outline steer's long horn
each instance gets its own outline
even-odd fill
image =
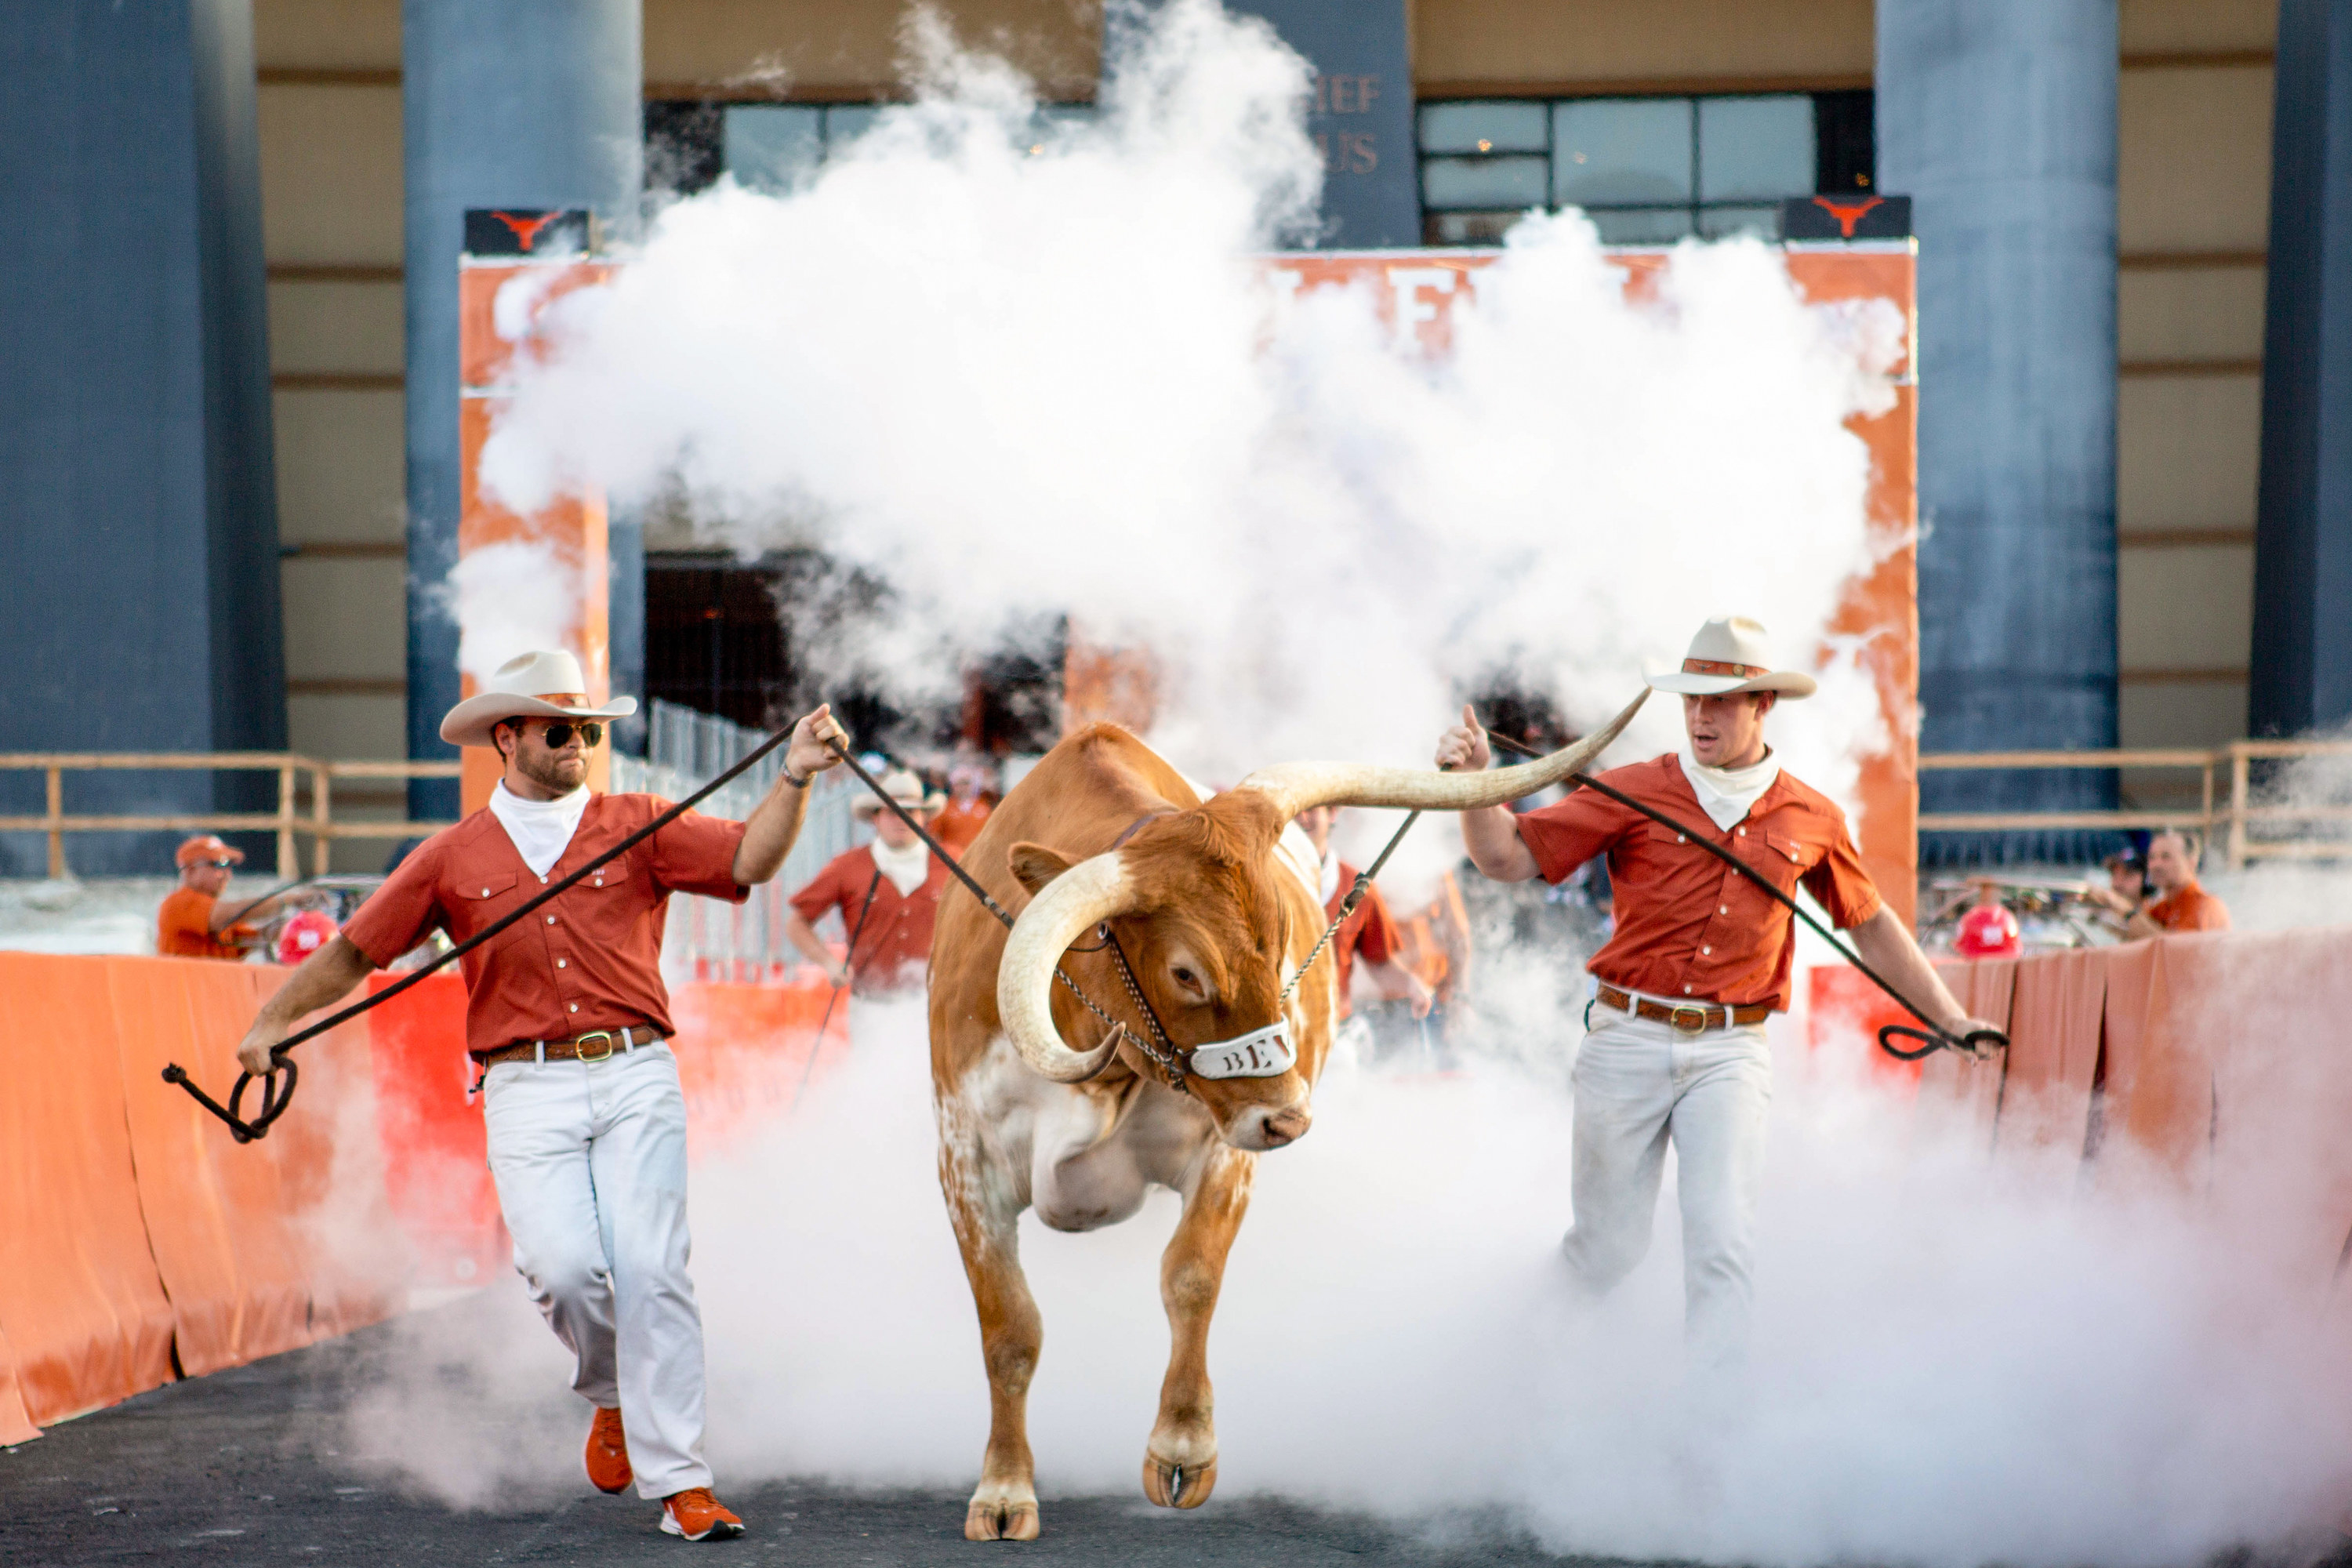
[[[1456,773],[1345,763],[1293,763],[1265,768],[1246,776],[1237,788],[1256,790],[1274,798],[1285,821],[1318,805],[1350,805],[1431,810],[1474,810],[1504,804],[1549,786],[1583,770],[1620,734],[1650,694],[1646,688],[1603,729],[1555,753],[1525,764],[1483,772]]]
[[[1093,926],[1123,911],[1131,900],[1121,855],[1116,851],[1098,855],[1068,868],[1041,890],[1016,919],[1001,957],[998,983],[999,1009],[1007,1035],[1027,1065],[1045,1077],[1059,1082],[1077,1081],[1098,1071],[1118,1044],[1117,1031],[1092,1053],[1072,1050],[1062,1039],[1050,1012],[1055,969],[1070,944]]]

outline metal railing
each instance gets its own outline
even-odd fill
[[[2263,762],[2288,763],[2326,758],[2352,759],[2352,740],[2241,740],[2214,750],[2033,751],[1921,754],[1919,772],[1974,770],[2195,770],[2200,777],[2197,807],[2035,812],[1922,813],[1916,821],[1919,831],[1996,832],[2070,829],[2194,828],[2220,849],[2226,865],[2234,871],[2259,858],[2352,858],[2352,804],[2255,797],[2252,764]],[[2315,831],[2336,824],[2336,832]],[[2219,794],[2226,778],[2226,799]]]
[[[114,753],[0,753],[0,773],[38,771],[45,774],[46,809],[38,816],[0,816],[0,832],[36,832],[47,837],[47,875],[54,880],[69,875],[65,836],[78,833],[167,831],[274,831],[278,876],[289,879],[299,875],[296,842],[299,835],[311,837],[314,874],[326,873],[333,842],[341,839],[395,839],[426,835],[453,824],[435,821],[333,819],[332,784],[337,778],[456,778],[460,771],[456,762],[331,762],[277,752]],[[64,779],[68,773],[159,771],[260,772],[277,774],[277,808],[268,813],[205,812],[134,814],[68,813],[64,806]],[[304,777],[309,781],[307,814],[301,809]]]

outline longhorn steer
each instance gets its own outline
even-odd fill
[[[1159,1506],[1199,1507],[1215,1486],[1217,1454],[1205,1346],[1227,1254],[1247,1206],[1256,1153],[1293,1142],[1308,1129],[1310,1090],[1328,1048],[1336,1001],[1329,958],[1320,957],[1285,1005],[1280,993],[1321,936],[1325,914],[1302,868],[1294,873],[1278,847],[1292,816],[1314,804],[1462,809],[1501,804],[1584,768],[1632,718],[1639,699],[1601,733],[1539,763],[1469,776],[1318,763],[1265,769],[1205,803],[1178,772],[1123,729],[1100,723],[1066,738],[1003,801],[964,858],[969,869],[1018,920],[1010,934],[968,894],[950,892],[934,928],[929,1005],[940,1178],[977,1308],[992,1403],[991,1431],[964,1531],[970,1540],[1035,1539],[1040,1523],[1024,1408],[1043,1329],[1017,1257],[1017,1216],[1029,1206],[1055,1229],[1086,1231],[1131,1217],[1154,1184],[1175,1191],[1184,1205],[1160,1266],[1172,1350],[1141,1471],[1145,1494]],[[1296,1055],[1240,1064],[1264,1075],[1201,1077],[1218,1058],[1195,1048],[1255,1034],[1283,1022]],[[1154,1037],[1108,947],[1090,934],[1106,922],[1179,1054],[1181,1089],[1138,1044]],[[1121,1026],[1112,1029],[1053,979],[1055,964]]]

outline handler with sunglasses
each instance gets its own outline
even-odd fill
[[[698,1310],[688,1272],[686,1121],[658,960],[668,896],[678,891],[739,901],[778,872],[801,827],[810,777],[836,762],[825,741],[846,738],[822,706],[795,724],[780,780],[744,823],[688,813],[461,962],[468,994],[467,1048],[481,1071],[489,1160],[520,1274],[576,1366],[572,1387],[595,1407],[584,1464],[598,1489],[664,1500],[663,1531],[696,1541],[741,1535],[742,1521],[716,1500],[704,1457],[705,1361]],[[256,1074],[299,1018],[332,1004],[437,927],[459,942],[651,822],[671,804],[650,795],[593,795],[585,786],[588,751],[602,742],[604,721],[635,713],[633,698],[590,707],[579,662],[567,652],[533,652],[502,665],[481,693],[454,707],[440,726],[445,742],[496,748],[505,765],[487,808],[427,839],[263,1008],[238,1055]]]

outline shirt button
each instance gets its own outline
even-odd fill
[[[557,923],[556,917],[551,916],[546,917],[546,923],[551,926]]]
[[[1702,945],[1702,955],[1711,955],[1711,946]]]
[[[576,1013],[579,1009],[577,1004],[571,1004],[568,1010],[572,1013]]]
[[[539,879],[544,885],[548,880],[547,875],[540,875]]]
[[[1676,838],[1676,843],[1683,843],[1687,841],[1685,836],[1678,833]]]
[[[1723,906],[1719,906],[1718,914],[1727,914],[1728,911],[1727,905]]]
[[[560,969],[566,968],[568,961],[564,959],[559,958],[556,966]]]
[[[1683,989],[1685,994],[1689,994],[1693,993],[1695,987],[1689,984],[1685,984]]]
[[[1737,831],[1738,836],[1744,837],[1746,834],[1746,830],[1745,826],[1741,826]]]
[[[487,898],[490,895],[491,889],[486,886],[482,889],[482,896]]]

